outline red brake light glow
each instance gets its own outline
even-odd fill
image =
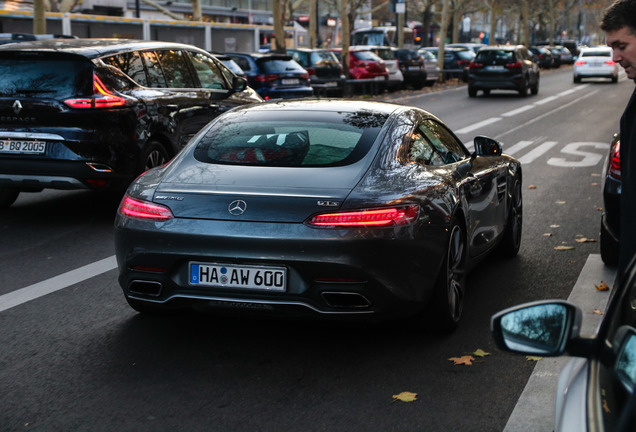
[[[516,61],[518,62],[507,64],[506,63],[506,68],[511,69],[521,69],[523,65],[521,61]]]
[[[610,161],[608,171],[609,169],[609,175],[614,178],[619,180],[621,179],[620,156],[620,140],[612,149],[610,155]]]
[[[126,99],[118,96],[109,91],[97,75],[93,74],[93,87],[94,95],[89,98],[68,99],[64,102],[72,108],[110,108],[126,105]]]
[[[587,63],[583,60],[577,60],[575,63],[575,65],[580,66],[585,64]]]
[[[613,65],[612,66],[616,64],[613,60],[609,60],[605,62],[605,64],[609,65]]]
[[[309,224],[314,226],[329,227],[375,227],[405,225],[410,223],[416,220],[419,212],[419,206],[415,205],[407,206],[375,209],[343,212],[327,213],[314,216],[309,220]]]
[[[273,81],[277,79],[278,79],[278,75],[274,74],[265,74],[267,75],[260,74],[255,77],[256,81],[261,82],[266,82]]]
[[[172,212],[168,207],[144,201],[134,199],[126,195],[119,209],[120,213],[129,217],[141,219],[149,219],[159,221],[165,221],[173,218]]]

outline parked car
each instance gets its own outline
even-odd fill
[[[129,188],[115,219],[115,242],[120,284],[128,302],[137,311],[151,313],[181,308],[275,316],[366,319],[413,317],[413,324],[431,323],[442,332],[456,328],[463,309],[467,270],[497,248],[503,256],[515,256],[520,246],[522,223],[522,175],[520,162],[501,153],[501,144],[489,138],[475,137],[475,151],[472,155],[446,125],[430,113],[414,107],[371,101],[298,100],[261,104],[234,110],[212,121],[196,140],[167,165],[147,172]]]
[[[554,46],[550,46],[545,48],[551,51],[552,57],[552,63],[551,68],[555,68],[556,69],[560,68],[562,64],[561,55],[561,51],[555,47]]]
[[[558,45],[554,47],[554,48],[558,50],[560,53],[561,64],[573,64],[574,62],[574,58],[572,54],[568,48],[564,46]]]
[[[236,75],[247,79],[247,75],[245,73],[232,58],[224,54],[220,53],[211,53],[219,60],[231,71]]]
[[[601,46],[581,49],[578,58],[575,62],[573,68],[573,83],[580,83],[583,78],[609,78],[613,84],[618,82],[619,65],[612,58],[612,47]]]
[[[478,91],[482,90],[486,96],[493,90],[503,89],[517,91],[523,97],[527,96],[529,90],[534,95],[538,94],[540,78],[540,68],[533,60],[532,56],[526,47],[519,45],[501,45],[499,46],[490,46],[480,49],[472,63],[470,64],[468,82],[468,93],[470,97],[475,97]]]
[[[377,92],[382,93],[387,86],[389,75],[384,62],[381,58],[371,51],[363,47],[354,46],[349,48],[349,72],[351,79],[358,80],[373,80],[377,82]],[[338,48],[331,49],[342,62],[342,50]]]
[[[553,63],[553,56],[552,52],[543,46],[532,46],[528,48],[534,56],[534,60],[541,68],[548,69],[552,67]]]
[[[345,78],[342,67],[337,57],[331,51],[324,49],[297,48],[295,49],[288,49],[287,53],[309,73],[310,83],[315,93],[320,94],[324,93],[329,94],[334,94],[338,96],[343,96]]]
[[[388,73],[388,79],[386,86],[388,90],[402,89],[404,82],[404,77],[400,69],[392,47],[386,46],[366,46],[353,46],[354,49],[367,49],[375,54],[383,60]]]
[[[622,187],[620,157],[620,138],[618,134],[615,134],[612,140],[608,157],[604,170],[604,183],[603,192],[604,210],[601,218],[600,241],[601,258],[606,265],[618,265],[620,230],[620,200]]]
[[[312,97],[314,92],[310,84],[308,72],[289,55],[273,53],[243,53],[227,52],[226,55],[232,58],[247,75],[248,83],[264,100]]]
[[[19,33],[0,33],[0,45],[3,44],[16,43],[20,42],[41,40],[50,39],[77,39],[77,37],[72,35],[56,34],[41,34]]]
[[[423,60],[427,78],[426,85],[428,86],[432,86],[439,80],[440,72],[437,59],[431,52],[425,50],[419,49],[418,53]]]
[[[404,77],[404,86],[419,90],[425,86],[427,82],[426,70],[424,66],[424,61],[416,50],[403,48],[404,49],[395,49],[394,52],[395,57],[398,61],[398,63]]]
[[[245,79],[236,76],[210,54],[193,46],[166,42],[84,39],[49,39],[0,46],[0,208],[11,205],[21,191],[39,191],[45,188],[64,189],[122,190],[143,171],[166,162],[178,152],[188,140],[213,118],[235,106],[263,101],[256,93],[247,87]]]
[[[636,296],[636,259],[625,273],[619,276],[620,285],[615,286],[606,311],[598,311],[604,316],[595,336],[584,336],[580,334],[583,316],[591,315],[592,311],[581,309],[572,303],[562,300],[546,300],[520,305],[495,314],[491,321],[491,329],[498,347],[502,350],[540,357],[551,357],[565,354],[574,358],[569,361],[563,369],[558,380],[555,408],[555,432],[579,431],[584,432],[624,432],[636,430],[636,340],[634,300]]]
[[[447,47],[458,48],[466,49],[472,51],[475,55],[482,47],[487,46],[487,44],[477,43],[452,43],[446,45]]]
[[[451,78],[458,78],[467,83],[468,75],[468,68],[475,55],[472,51],[465,48],[451,47],[445,47],[444,52],[444,66],[442,72],[445,80]],[[439,48],[435,47],[427,47],[422,49],[429,51],[437,58],[438,56]]]

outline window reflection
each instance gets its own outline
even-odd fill
[[[502,317],[501,324],[504,340],[507,347],[513,350],[529,351],[538,354],[550,354],[556,352],[562,344],[566,327],[567,313],[565,306],[557,304],[549,304],[533,306],[509,313]]]

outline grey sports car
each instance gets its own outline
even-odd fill
[[[446,332],[456,328],[463,308],[467,269],[496,248],[504,256],[515,256],[520,248],[522,222],[521,163],[503,153],[499,142],[483,137],[474,138],[475,152],[471,153],[439,119],[422,109],[379,102],[307,100],[261,104],[235,109],[213,120],[169,164],[146,172],[128,188],[115,221],[115,240],[120,282],[129,305],[142,313],[189,309],[286,316],[383,319],[405,317]]]

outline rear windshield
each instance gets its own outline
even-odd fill
[[[356,51],[352,53],[355,58],[362,61],[377,61],[381,59],[377,56],[377,55],[370,51]]]
[[[338,60],[332,52],[322,51],[317,52],[311,52],[311,63],[315,65],[334,64],[339,64]]]
[[[269,112],[259,111],[243,112],[239,111],[225,115],[206,134],[197,145],[193,156],[198,160],[207,163],[264,166],[307,167],[340,166],[356,163],[367,154],[388,116],[367,111],[349,112],[285,112],[283,116],[280,111]]]
[[[396,58],[394,52],[390,48],[388,49],[376,49],[374,50],[377,55],[382,59],[386,61],[394,61]]]
[[[478,62],[485,62],[492,63],[496,62],[507,63],[514,62],[514,52],[506,50],[482,50],[477,53],[475,60]]]
[[[467,60],[471,60],[474,58],[475,54],[471,51],[467,50],[462,50],[464,51],[457,51],[457,54],[460,59]]]
[[[304,72],[304,69],[295,61],[291,59],[287,60],[279,59],[264,59],[262,60],[258,60],[258,65],[262,68],[264,73],[273,74],[283,73],[288,72]]]
[[[79,58],[60,58],[23,55],[19,57],[9,56],[0,56],[0,96],[7,96],[12,97],[16,96],[25,97],[30,96],[43,98],[60,99],[76,96],[92,95],[92,65],[90,61]]]
[[[612,52],[608,50],[593,50],[589,51],[585,51],[581,53],[581,57],[610,57],[612,56]]]

